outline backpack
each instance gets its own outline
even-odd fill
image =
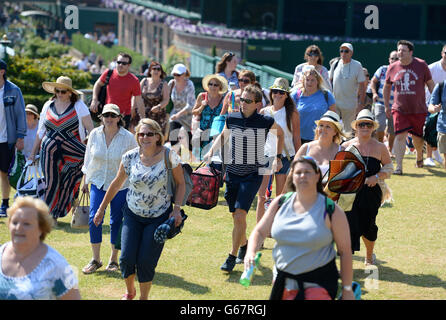
[[[99,115],[103,114],[102,113],[103,108],[106,103],[107,91],[107,87],[109,83],[110,78],[113,72],[113,69],[109,69],[107,73],[107,75],[106,80],[104,84],[100,89],[98,96],[98,102],[99,100],[98,108],[97,112],[93,113],[95,112],[90,111],[90,113],[92,120],[96,122],[100,122]],[[87,106],[89,107],[93,98],[93,93],[92,95],[88,102],[87,101]]]
[[[191,166],[186,163],[181,163],[183,170],[184,179],[185,183],[185,193],[181,205],[182,206],[186,205],[187,200],[193,188],[193,183],[191,178],[192,170]],[[168,182],[167,189],[172,198],[174,198],[176,188],[172,173],[172,165],[169,158],[170,149],[165,147],[165,154],[164,159],[166,167],[168,171]]]
[[[334,213],[335,209],[335,202],[331,199],[326,196],[325,197],[325,207],[324,218],[327,213],[329,216],[331,222],[332,214]],[[280,197],[278,206],[279,205],[278,209],[291,197],[294,192],[288,192]]]

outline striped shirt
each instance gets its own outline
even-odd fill
[[[274,123],[274,118],[254,112],[250,117],[245,118],[241,112],[234,112],[227,115],[226,126],[230,130],[228,154],[229,158],[224,157],[227,164],[227,171],[240,176],[245,176],[257,172],[259,168],[268,166],[268,160],[265,156],[265,144],[268,133]]]
[[[384,83],[385,85],[386,74],[388,66],[386,65],[382,65],[384,66],[379,67],[377,71],[375,73],[373,77],[377,78],[379,82],[378,94],[378,98],[377,103],[378,104],[384,105],[383,91]],[[389,103],[390,107],[393,103],[394,95],[394,85],[392,85]]]

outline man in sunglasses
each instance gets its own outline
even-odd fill
[[[25,106],[24,100],[20,89],[13,83],[8,80],[6,76],[7,66],[6,62],[0,59],[0,187],[2,194],[2,202],[0,208],[0,218],[7,217],[6,211],[9,206],[9,202],[10,186],[8,176],[8,171],[15,153],[15,148],[22,151],[24,147],[24,137],[26,136],[27,128]]]
[[[242,264],[246,253],[247,245],[246,229],[247,229],[246,217],[261,184],[264,174],[271,174],[267,167],[269,159],[264,156],[266,139],[269,131],[277,136],[277,155],[272,162],[273,173],[279,171],[282,166],[281,160],[284,141],[284,132],[272,117],[259,114],[256,109],[262,104],[262,91],[254,85],[249,85],[244,89],[240,99],[240,111],[228,114],[223,132],[215,139],[210,150],[204,157],[204,161],[209,162],[213,155],[224,145],[222,154],[224,163],[226,167],[226,187],[225,198],[233,217],[232,248],[226,260],[220,269],[227,272],[231,272],[237,263]]]
[[[128,129],[132,115],[136,115],[137,111],[140,115],[143,115],[144,105],[141,95],[141,88],[138,78],[129,71],[132,62],[132,58],[129,54],[123,53],[119,53],[116,62],[116,67],[111,74],[109,79],[105,104],[115,104],[119,106],[122,115],[125,123],[125,128]],[[96,82],[93,89],[93,98],[90,106],[90,110],[95,113],[98,111],[99,99],[98,101],[100,89],[105,85],[109,70],[107,69]]]
[[[385,111],[384,103],[383,90],[385,83],[385,79],[387,70],[389,65],[391,64],[399,60],[397,51],[393,50],[389,56],[388,65],[384,65],[379,67],[373,76],[371,80],[371,88],[373,96],[374,108],[374,113],[376,121],[380,124],[377,130],[377,137],[380,142],[383,142],[386,128],[387,126],[388,142],[388,149],[390,154],[392,154],[393,145],[395,136],[392,117],[387,117]],[[391,92],[390,99],[390,103],[393,104],[393,92]]]
[[[336,101],[336,108],[338,113],[342,119],[344,127],[344,132],[351,134],[352,130],[351,123],[356,117],[360,110],[364,109],[367,85],[367,81],[364,75],[362,65],[359,61],[352,59],[353,53],[353,46],[349,43],[343,43],[340,47],[340,59],[333,64],[329,72],[333,87],[333,91]]]
[[[406,140],[409,132],[412,134],[412,141],[417,152],[416,167],[419,168],[423,167],[423,129],[426,117],[428,113],[425,95],[425,84],[428,88],[429,92],[432,92],[434,85],[430,71],[425,61],[419,58],[413,57],[413,52],[414,46],[412,42],[405,40],[400,40],[397,44],[397,51],[399,60],[389,66],[386,75],[386,83],[383,89],[383,94],[386,114],[388,117],[393,116],[395,134],[394,151],[395,149],[396,168],[393,174],[399,175],[403,175],[402,165],[406,147]],[[393,86],[394,98],[393,104],[390,106],[390,94]]]

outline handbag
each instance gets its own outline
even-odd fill
[[[41,168],[40,161],[37,161],[38,157],[34,162],[27,161],[23,169],[20,177],[17,183],[15,198],[19,196],[31,196],[31,197],[43,199],[45,193],[46,185],[43,173]]]
[[[90,207],[88,203],[89,201],[89,197],[86,193],[82,193],[82,194],[79,200],[75,202],[72,209],[72,213],[71,228],[76,229],[87,229],[89,226],[89,215]]]
[[[10,186],[11,186],[15,189],[17,189],[17,183],[21,175],[26,163],[26,161],[25,157],[22,152],[16,149],[15,152],[14,159],[8,171],[8,177]]]

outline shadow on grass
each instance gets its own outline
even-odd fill
[[[183,278],[178,276],[166,273],[158,272],[154,276],[153,284],[164,287],[179,288],[186,290],[194,294],[203,295],[209,293],[210,291],[209,287],[204,286],[187,281]]]
[[[89,229],[88,228],[82,229],[78,229],[72,228],[70,223],[68,222],[66,222],[58,221],[56,226],[52,228],[55,230],[60,230],[64,231],[68,233],[76,234],[89,233]],[[110,232],[110,226],[105,224],[103,224],[102,229],[102,234],[109,234]]]
[[[441,177],[443,178],[446,177],[446,171],[443,169],[439,170],[441,169],[427,168],[428,171],[434,175],[432,176],[436,176]]]

